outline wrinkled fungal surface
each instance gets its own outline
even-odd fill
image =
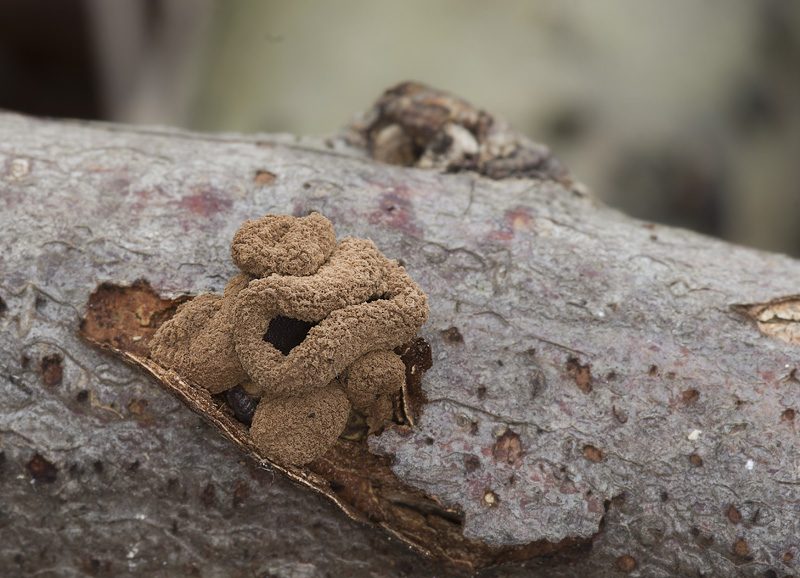
[[[381,430],[380,417],[389,420],[392,408],[388,395],[401,391],[406,368],[393,350],[409,340],[423,327],[428,315],[427,297],[397,262],[388,260],[369,240],[346,238],[337,244],[332,223],[314,211],[309,216],[268,215],[256,221],[248,221],[236,232],[231,248],[232,261],[243,271],[229,282],[222,296],[206,293],[180,306],[175,316],[158,329],[150,345],[150,357],[164,367],[180,372],[215,394],[245,384],[261,398],[252,417],[251,434],[257,445],[276,461],[301,466],[321,456],[343,432],[352,407],[370,415],[370,429]]]

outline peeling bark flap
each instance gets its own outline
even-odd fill
[[[738,304],[733,306],[733,310],[746,315],[755,321],[759,330],[765,335],[776,338],[791,344],[800,345],[800,295],[794,295],[774,299],[768,302],[751,304]]]
[[[444,507],[436,499],[405,483],[392,472],[390,458],[371,454],[367,446],[366,436],[350,426],[326,454],[304,467],[287,466],[274,462],[257,447],[244,424],[237,420],[224,395],[215,395],[153,362],[147,355],[148,345],[158,327],[176,313],[177,305],[191,299],[187,296],[175,300],[161,299],[143,279],[127,287],[103,283],[90,296],[86,317],[81,324],[81,335],[93,344],[109,351],[150,374],[167,390],[210,423],[224,436],[262,467],[280,472],[292,480],[332,500],[351,518],[385,530],[424,556],[466,572],[492,565],[525,560],[569,548],[589,545],[590,541],[568,538],[554,544],[543,540],[520,546],[491,547],[482,542],[465,538],[462,533],[463,516],[457,510]],[[393,428],[400,437],[409,432],[425,401],[420,385],[421,374],[431,367],[430,346],[421,338],[417,338],[397,349],[406,367],[407,381]],[[497,443],[497,459],[508,461],[520,456],[519,440],[510,432]],[[358,418],[351,415],[351,422]]]

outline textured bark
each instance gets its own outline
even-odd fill
[[[414,429],[389,431],[369,441],[372,452],[389,457],[397,478],[463,514],[463,534],[493,547],[520,546],[541,540],[592,539],[592,546],[483,572],[487,576],[781,576],[795,574],[800,547],[800,465],[794,410],[800,407],[797,345],[760,332],[743,304],[762,303],[798,293],[800,262],[735,246],[691,233],[628,219],[564,180],[491,179],[473,172],[445,173],[381,165],[341,138],[320,141],[271,136],[199,135],[174,131],[46,121],[5,114],[0,115],[0,489],[0,568],[3,576],[235,576],[440,576],[448,568],[425,560],[374,528],[352,521],[328,501],[243,459],[234,447],[141,372],[92,347],[77,335],[89,296],[101,283],[130,284],[144,278],[164,297],[221,291],[236,271],[228,256],[231,237],[242,221],[271,212],[300,215],[315,209],[332,220],[339,235],[371,238],[388,257],[399,258],[430,297],[431,316],[421,335],[432,345],[434,364],[421,382],[428,401]],[[793,323],[792,312],[758,320],[784,327]]]

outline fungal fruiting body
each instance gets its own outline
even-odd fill
[[[324,454],[345,428],[351,408],[361,409],[371,416],[391,415],[391,395],[403,387],[405,367],[394,349],[414,337],[428,318],[427,296],[396,261],[387,259],[370,240],[346,238],[337,244],[332,223],[317,212],[301,218],[271,214],[255,221],[246,221],[235,235],[230,249],[233,262],[243,271],[226,285],[223,295],[203,294],[181,306],[174,317],[160,328],[150,344],[151,359],[182,374],[215,394],[235,389],[239,400],[244,392],[258,398],[250,431],[254,442],[271,457],[286,464],[303,465]]]

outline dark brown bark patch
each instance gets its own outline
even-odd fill
[[[523,452],[519,434],[507,427],[497,439],[492,450],[492,454],[495,461],[499,463],[505,463],[511,465],[515,464],[521,457]]]
[[[237,508],[243,505],[249,494],[250,489],[248,484],[245,482],[239,482],[236,486],[234,490],[232,500],[232,504],[233,508]]]
[[[41,361],[41,369],[43,377],[44,385],[48,387],[56,387],[61,385],[63,378],[63,367],[62,369],[63,356],[59,354],[53,354],[44,357]]]
[[[465,457],[464,462],[465,469],[467,473],[472,473],[480,468],[480,461],[478,457],[474,455],[469,455]]]
[[[732,503],[728,508],[726,514],[728,518],[732,523],[737,524],[741,521],[742,516],[739,510]]]
[[[464,342],[464,338],[458,329],[454,326],[447,329],[441,331],[444,342],[453,345],[457,344],[461,344]]]
[[[591,366],[588,364],[581,365],[577,357],[569,357],[566,366],[567,371],[573,378],[576,384],[581,391],[585,393],[589,393],[592,391],[593,383],[593,378],[591,372]]]
[[[207,484],[202,491],[200,495],[200,502],[204,507],[209,508],[213,506],[216,500],[216,492],[215,488],[213,484]]]
[[[174,300],[160,298],[146,280],[138,280],[131,285],[125,286],[103,283],[92,294],[89,299],[86,318],[81,322],[80,329],[82,335],[92,341],[126,351],[143,357],[147,356],[149,343],[158,328],[174,314],[180,304],[190,299],[184,296]]]
[[[732,550],[735,556],[741,559],[747,560],[751,558],[750,552],[750,548],[747,542],[744,538],[739,538],[734,542],[732,546]]]
[[[264,170],[257,171],[254,181],[259,185],[269,185],[274,183],[276,179],[276,175],[274,173]]]
[[[700,395],[699,391],[695,389],[691,389],[683,391],[681,398],[682,403],[689,403],[697,401],[699,399]]]
[[[58,469],[53,463],[49,461],[41,455],[37,453],[26,463],[26,468],[34,481],[41,483],[51,483],[55,482],[58,473]]]
[[[586,445],[583,449],[583,456],[587,459],[593,462],[598,463],[604,461],[604,452],[600,449],[592,445]]]
[[[421,415],[422,409],[428,400],[421,386],[422,375],[433,366],[431,346],[422,337],[416,337],[407,343],[395,349],[395,353],[399,354],[405,366],[405,382],[402,392],[402,405],[405,420],[413,426]]]
[[[624,555],[617,558],[616,563],[617,568],[621,571],[627,573],[633,572],[637,568],[638,564],[637,560],[633,557],[629,555]]]

